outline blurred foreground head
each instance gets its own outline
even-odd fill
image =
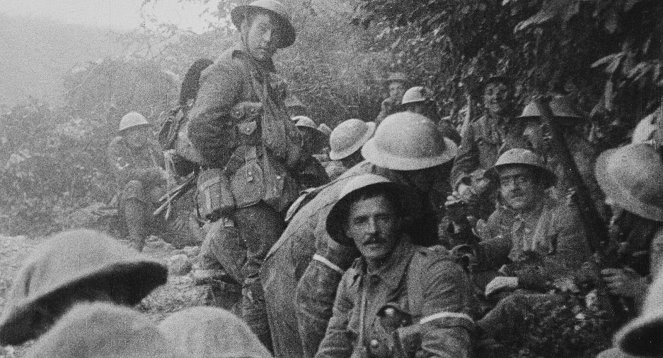
[[[90,230],[73,230],[54,235],[37,247],[27,259],[15,278],[10,292],[7,298],[7,304],[0,319],[0,344],[5,345],[9,344],[16,345],[37,337],[45,332],[70,308],[76,303],[83,302],[106,301],[131,306],[137,304],[156,287],[165,283],[167,279],[167,269],[164,265],[122,245],[114,239],[102,233]]]
[[[651,285],[640,316],[633,320],[618,332],[615,337],[616,344],[622,351],[633,355],[658,357],[663,356],[663,276],[659,275]]]
[[[193,307],[175,313],[162,321],[159,327],[171,343],[175,345],[190,358],[267,358],[271,356],[267,350],[260,342],[257,337],[243,321],[228,311],[219,308],[207,307]]]
[[[133,310],[125,307],[104,303],[94,303],[92,304],[78,304],[62,317],[54,327],[38,341],[28,354],[28,358],[176,358],[183,357],[171,344],[159,329],[148,318]]]

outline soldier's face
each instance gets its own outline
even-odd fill
[[[536,183],[534,171],[530,168],[525,166],[510,166],[499,170],[500,189],[500,193],[506,204],[511,208],[518,211],[525,211],[534,207],[541,197],[543,190],[540,184]]]
[[[389,94],[390,98],[394,99],[398,105],[400,103],[405,92],[405,88],[404,83],[400,82],[391,82],[388,86]]]
[[[275,45],[279,40],[280,33],[274,19],[268,14],[260,12],[255,14],[250,24],[245,20],[242,25],[242,31],[245,39],[248,52],[253,58],[259,61],[265,61],[271,59],[277,49]]]
[[[133,128],[129,130],[125,135],[126,140],[131,146],[136,147],[141,147],[146,143],[149,136],[149,127],[136,127],[138,128]]]
[[[386,259],[391,253],[398,242],[400,221],[393,206],[384,194],[358,200],[351,204],[346,225],[345,233],[347,237],[352,239],[363,257],[370,263]]]
[[[531,120],[527,122],[523,131],[523,136],[527,142],[530,148],[541,153],[546,153],[550,148],[550,131],[547,125],[544,124],[537,120]]]
[[[502,114],[509,108],[511,95],[509,89],[505,84],[497,82],[498,83],[490,83],[485,87],[483,99],[484,103],[484,107],[492,114]]]

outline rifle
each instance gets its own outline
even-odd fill
[[[170,208],[171,203],[176,200],[189,190],[189,189],[195,185],[197,176],[196,175],[192,175],[182,183],[175,187],[170,190],[159,199],[160,206],[154,211],[152,215],[156,216],[160,214],[165,210]],[[170,209],[166,216],[166,219],[169,215]]]
[[[557,154],[569,176],[573,185],[573,193],[571,198],[579,210],[580,216],[589,245],[598,267],[612,266],[614,262],[605,254],[610,243],[610,238],[607,227],[601,218],[591,198],[589,190],[579,173],[577,166],[569,150],[559,125],[553,118],[549,104],[540,97],[534,100],[543,121],[550,128],[552,149]],[[627,315],[629,310],[625,300],[615,296],[609,295],[610,304],[617,318],[622,321]],[[607,288],[600,276],[596,287],[604,292]]]

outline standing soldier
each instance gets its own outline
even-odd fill
[[[474,329],[474,322],[471,316],[471,286],[464,272],[443,248],[426,248],[413,244],[414,235],[407,232],[408,217],[422,201],[416,195],[408,192],[407,187],[390,182],[385,178],[371,173],[353,178],[345,185],[327,218],[325,228],[332,239],[344,246],[354,246],[361,254],[344,274],[339,285],[330,321],[316,357],[321,358],[378,357],[471,357],[471,333]]]
[[[469,123],[463,130],[461,144],[451,174],[451,181],[452,187],[464,201],[473,202],[479,197],[483,197],[480,191],[487,187],[485,184],[486,178],[483,173],[492,167],[501,153],[510,148],[522,146],[520,137],[522,131],[514,125],[511,115],[513,90],[510,82],[505,77],[491,77],[484,86],[483,103],[485,112],[483,116]],[[487,217],[495,207],[488,200],[479,208],[476,217]]]
[[[153,140],[150,125],[144,116],[136,112],[130,112],[121,119],[119,126],[119,136],[115,137],[109,145],[108,152],[109,162],[116,175],[117,179],[122,190],[120,207],[125,220],[131,244],[131,246],[142,252],[149,231],[149,225],[152,220],[152,213],[155,205],[164,191],[167,176],[163,166],[163,156],[157,142]]]
[[[406,85],[408,81],[404,73],[397,72],[391,74],[386,81],[386,85],[390,96],[381,102],[381,109],[375,121],[377,126],[389,115],[399,111],[399,107],[403,96],[405,92]]]
[[[410,213],[415,222],[412,226],[418,233],[412,237],[419,245],[428,246],[438,243],[436,216],[428,199],[437,181],[448,181],[446,174],[458,147],[450,140],[442,137],[430,120],[418,114],[402,112],[390,116],[376,129],[375,136],[366,142],[361,152],[367,160],[356,165],[331,184],[311,193],[312,198],[295,213],[281,237],[267,255],[261,276],[265,285],[265,293],[275,347],[275,357],[313,357],[324,335],[331,313],[337,287],[343,273],[359,254],[353,246],[343,246],[332,240],[324,229],[327,215],[338,198],[338,194],[348,180],[357,175],[369,173],[383,176],[394,182],[406,185],[419,193],[423,199],[421,213]]]
[[[290,119],[283,101],[284,83],[276,78],[272,57],[278,49],[290,46],[295,40],[295,31],[285,7],[276,0],[258,0],[248,5],[236,6],[231,13],[231,19],[240,32],[241,44],[222,53],[217,61],[202,73],[200,90],[190,114],[189,136],[195,149],[199,151],[203,159],[202,170],[199,179],[199,210],[211,223],[203,246],[202,257],[212,255],[236,281],[242,284],[242,317],[266,346],[271,347],[269,329],[265,312],[262,286],[258,274],[267,251],[276,241],[285,227],[282,213],[298,195],[298,184],[294,177],[308,157],[303,154],[301,136]]]
[[[575,109],[568,97],[558,96],[552,98],[549,104],[554,119],[562,130],[563,137],[566,143],[585,185],[587,185],[597,209],[602,207],[603,197],[593,172],[594,164],[598,154],[589,142],[582,136],[582,126],[587,123],[577,109]],[[543,156],[547,167],[558,177],[558,182],[553,193],[556,198],[564,198],[575,185],[556,150],[551,146],[550,137],[550,129],[542,120],[539,111],[535,102],[530,102],[523,110],[521,115],[516,118],[522,122],[523,130],[523,138],[527,146]]]

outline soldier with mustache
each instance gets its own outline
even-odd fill
[[[497,177],[499,184],[499,194],[504,204],[516,214],[515,220],[511,226],[506,228],[499,224],[499,211],[492,214],[484,225],[478,225],[474,230],[480,238],[471,248],[467,246],[457,246],[452,251],[458,254],[470,248],[473,265],[474,283],[484,290],[487,299],[498,302],[495,307],[476,323],[481,331],[493,337],[512,332],[516,325],[514,315],[520,315],[541,301],[556,300],[556,295],[545,294],[552,289],[568,289],[573,281],[573,276],[591,256],[582,223],[577,208],[567,203],[553,200],[545,190],[555,184],[556,176],[545,165],[539,156],[527,149],[513,148],[501,155],[489,173]]]
[[[471,315],[471,286],[464,271],[443,248],[427,248],[413,244],[406,228],[410,223],[408,217],[421,203],[421,199],[404,185],[389,182],[386,178],[373,174],[365,174],[352,178],[342,189],[326,220],[326,230],[333,239],[344,246],[354,245],[360,255],[342,277],[327,330],[315,357],[395,357],[408,356],[471,357],[470,333],[475,327]]]

